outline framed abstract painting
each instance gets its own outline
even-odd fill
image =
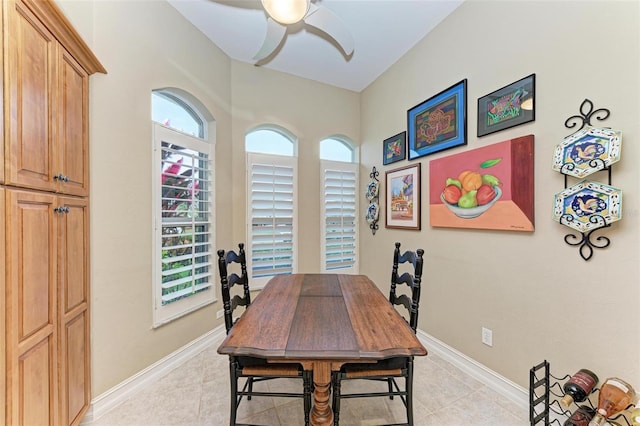
[[[406,132],[401,132],[383,141],[383,165],[391,164],[392,163],[406,159]]]
[[[450,148],[467,144],[466,115],[467,79],[465,79],[408,110],[407,114],[408,128],[408,158],[411,160]]]
[[[482,97],[478,99],[478,119],[477,136],[479,137],[535,120],[535,73]]]

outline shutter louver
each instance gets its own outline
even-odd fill
[[[162,294],[162,306],[208,289],[212,286],[211,219],[211,160],[208,155],[188,147],[181,146],[162,141],[161,146],[162,169],[161,206]]]
[[[250,199],[251,223],[251,249],[250,253],[251,263],[251,274],[253,278],[267,277],[284,274],[289,274],[293,273],[294,239],[294,201],[295,187],[294,183],[295,171],[293,167],[286,165],[250,163],[250,180],[251,184]]]
[[[325,224],[324,228],[325,240],[324,248],[325,270],[329,271],[339,269],[354,268],[356,261],[356,226],[357,200],[356,196],[357,182],[357,171],[353,165],[350,170],[336,170],[324,167],[323,187]]]

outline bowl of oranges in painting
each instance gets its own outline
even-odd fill
[[[465,170],[455,177],[448,177],[440,197],[444,205],[456,216],[465,219],[470,219],[475,218],[481,215],[491,208],[500,198],[502,194],[500,186],[500,180],[495,176],[488,173],[482,173],[471,170]],[[497,163],[500,159],[488,160],[481,165],[481,168],[486,168]]]

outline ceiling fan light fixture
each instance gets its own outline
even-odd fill
[[[287,25],[301,21],[309,10],[310,0],[261,0],[263,6],[270,17],[281,24]]]

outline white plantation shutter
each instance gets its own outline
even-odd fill
[[[322,161],[322,216],[324,220],[322,229],[323,241],[322,259],[324,272],[330,271],[342,273],[357,273],[357,193],[357,165],[352,163]]]
[[[155,308],[154,323],[158,325],[212,302],[215,296],[212,286],[215,279],[213,273],[212,237],[213,187],[212,177],[213,149],[210,143],[154,123],[154,154],[155,160],[154,177],[158,182],[158,190],[154,192],[155,217],[154,222],[156,262],[154,269],[154,282],[158,288],[155,293]]]
[[[296,158],[252,153],[248,153],[249,216],[248,223],[249,246],[247,251],[249,268],[252,279],[252,287],[261,288],[273,275],[290,274],[295,272],[296,238],[296,219],[295,214],[297,191]]]

